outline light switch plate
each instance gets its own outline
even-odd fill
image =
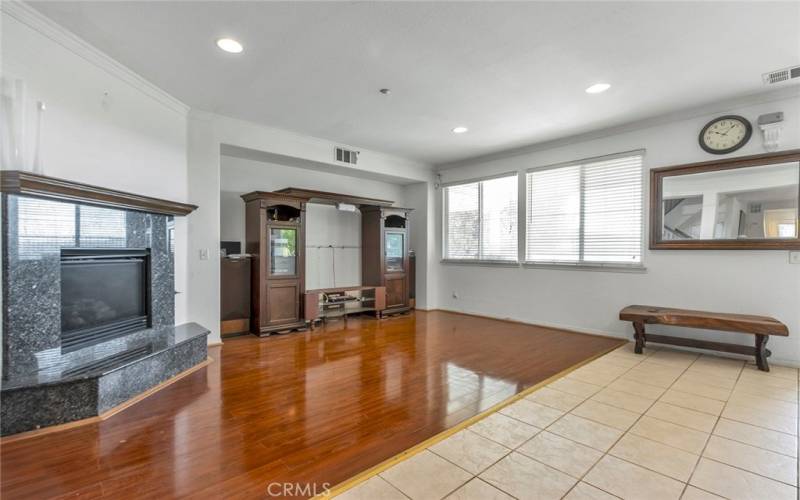
[[[209,250],[204,248],[199,250],[199,256],[200,260],[208,260],[209,258]]]
[[[800,251],[790,251],[789,254],[789,262],[792,264],[800,264]]]

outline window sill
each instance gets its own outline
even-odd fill
[[[519,261],[507,261],[485,260],[452,259],[441,259],[439,263],[445,264],[449,264],[473,266],[502,267],[519,267]]]
[[[642,265],[606,264],[595,264],[583,263],[579,264],[559,263],[531,262],[522,262],[523,267],[530,268],[558,270],[590,271],[599,272],[634,273],[647,273],[647,268]]]

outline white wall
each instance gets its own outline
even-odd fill
[[[416,256],[416,281],[415,285],[416,297],[416,308],[421,309],[433,309],[437,308],[436,295],[434,288],[438,282],[437,272],[438,266],[438,259],[435,252],[436,230],[436,214],[435,205],[436,195],[433,182],[422,182],[405,186],[406,205],[414,208],[410,215],[410,242]]]
[[[769,315],[786,323],[792,335],[787,338],[774,337],[769,341],[774,360],[800,364],[800,265],[790,265],[786,251],[648,251],[644,255],[645,273],[634,273],[513,267],[488,267],[437,263],[439,277],[436,288],[438,305],[442,308],[631,338],[631,325],[617,320],[618,310],[629,304],[645,304]],[[760,114],[777,111],[785,112],[784,140],[781,149],[800,148],[800,99],[794,91],[794,96],[767,94],[733,105],[713,106],[681,119],[640,124],[626,131],[548,145],[505,157],[470,163],[441,172],[445,182],[468,179],[516,170],[522,175],[527,168],[645,148],[644,169],[715,159],[698,147],[697,135],[704,124],[714,116],[731,113],[741,114],[754,123]],[[749,343],[753,337],[687,330],[682,335]],[[763,153],[761,133],[756,125],[749,144],[729,157]],[[437,259],[441,257],[441,193],[437,192]],[[644,172],[646,198],[649,175]],[[652,327],[654,331],[667,331],[662,328]]]
[[[40,100],[46,102],[41,145],[46,175],[182,202],[188,201],[186,146],[187,107],[151,85],[27,6],[14,2],[2,2],[2,77],[24,80],[27,88],[28,152],[32,151],[35,103]],[[192,319],[187,310],[187,270],[186,245],[188,237],[186,219],[178,217],[176,221],[176,288],[183,293],[176,297],[176,322],[181,323]]]
[[[396,206],[404,206],[404,189],[402,185],[327,172],[313,171],[306,168],[233,157],[223,155],[221,159],[220,228],[221,240],[240,241],[244,249],[244,215],[245,207],[241,195],[254,190],[272,191],[288,187],[297,187],[394,201]],[[306,219],[306,289],[360,285],[360,254],[361,236],[360,213],[342,212],[330,205],[307,204]],[[330,246],[337,248],[319,248]]]

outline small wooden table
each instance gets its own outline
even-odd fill
[[[774,318],[761,316],[710,312],[640,305],[631,305],[621,310],[619,316],[620,320],[632,322],[635,331],[634,338],[636,342],[635,352],[640,354],[647,341],[664,344],[692,347],[755,356],[758,368],[763,371],[770,371],[767,359],[772,353],[766,347],[770,335],[789,336],[788,327]],[[750,346],[692,339],[661,335],[645,334],[645,323],[706,329],[749,334],[755,335],[755,347]]]

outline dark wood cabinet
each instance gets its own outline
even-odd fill
[[[251,275],[251,332],[261,336],[266,336],[273,332],[306,328],[302,302],[305,286],[305,198],[279,193],[253,192],[241,196],[245,202],[245,251],[253,255]]]
[[[409,280],[410,276],[409,253],[409,213],[411,209],[393,207],[362,205],[360,209],[362,214],[362,281],[365,286],[385,286],[386,300],[386,308],[382,314],[390,314],[404,312],[410,310],[410,291]]]
[[[221,332],[223,336],[248,332],[250,328],[251,300],[251,263],[249,258],[236,259],[221,258]]]

